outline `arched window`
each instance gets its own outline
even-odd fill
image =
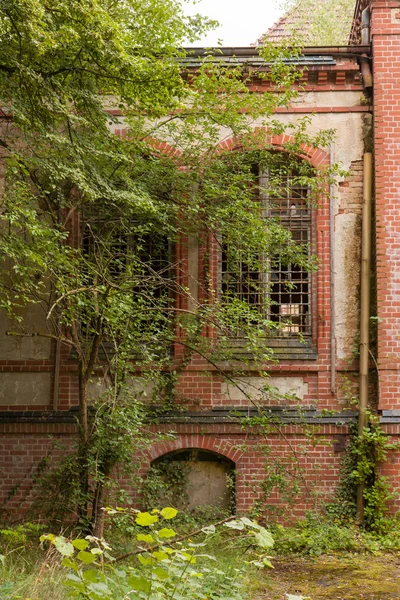
[[[311,274],[304,266],[282,260],[281,256],[272,252],[268,257],[259,257],[258,262],[251,261],[230,259],[229,240],[224,240],[222,245],[221,276],[221,286],[222,296],[226,298],[235,298],[256,309],[271,325],[267,333],[269,337],[300,339],[303,343],[311,339],[312,330],[311,323],[312,296],[311,291]],[[304,251],[310,255],[312,238],[312,209],[310,201],[310,187],[305,176],[293,165],[293,160],[289,166],[280,159],[271,166],[265,168],[257,164],[253,167],[257,188],[256,200],[260,203],[261,213],[266,223],[272,219],[291,233],[292,240],[297,244],[302,245]]]

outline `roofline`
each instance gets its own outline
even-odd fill
[[[184,49],[188,57],[218,56],[225,57],[233,56],[238,57],[260,57],[259,48],[254,46],[247,46],[245,47],[185,47]],[[367,45],[335,46],[319,46],[302,48],[301,55],[306,56],[331,56],[356,57],[370,54],[371,46]]]

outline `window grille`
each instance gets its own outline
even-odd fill
[[[148,225],[137,222],[133,226],[124,229],[123,219],[107,215],[107,217],[91,213],[82,214],[82,242],[83,258],[88,261],[88,275],[99,283],[107,282],[123,290],[135,300],[136,320],[137,333],[144,332],[143,341],[132,349],[132,359],[142,358],[144,350],[150,348],[154,333],[154,343],[161,354],[164,350],[167,354],[172,350],[168,341],[164,347],[157,339],[158,333],[167,331],[171,324],[171,306],[174,300],[170,292],[172,275],[170,243],[162,231],[158,232],[150,231]],[[104,359],[104,353],[110,357],[114,351],[114,344],[105,338],[99,358]],[[81,323],[81,331],[88,330],[87,323]]]
[[[246,303],[249,307],[271,323],[267,336],[283,338],[311,339],[311,274],[301,266],[293,264],[284,264],[277,255],[268,258],[251,256],[244,257],[230,252],[229,240],[224,240],[222,246],[221,277],[222,296],[229,300],[235,298]],[[272,218],[277,219],[283,227],[289,230],[294,241],[311,249],[312,219],[308,186],[301,183],[301,179],[296,171],[278,167],[265,172],[258,169],[258,187],[257,200],[261,206],[262,215],[265,220]]]
[[[97,265],[99,274],[113,279],[124,278],[131,266],[132,276],[137,278],[137,289],[139,290],[142,284],[146,284],[152,291],[155,297],[160,297],[165,291],[165,281],[170,275],[170,261],[171,253],[168,241],[164,233],[150,233],[138,223],[134,232],[124,230],[119,219],[107,219],[99,215],[88,213],[83,215],[82,244],[84,256],[89,257],[91,261]]]

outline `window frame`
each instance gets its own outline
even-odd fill
[[[307,332],[288,332],[290,335],[274,335],[267,332],[265,338],[268,345],[274,349],[274,353],[277,358],[288,359],[317,359],[316,345],[317,339],[317,273],[310,271],[306,271],[307,299],[307,315],[308,321],[304,326]],[[304,222],[300,221],[300,232],[301,236],[307,228],[307,242],[309,256],[315,255],[317,246],[316,225],[316,208],[310,200],[310,188],[308,188],[306,198],[308,217],[305,228],[301,228]],[[266,170],[258,163],[258,176],[259,200],[267,205],[260,210],[267,211],[266,219],[274,216],[271,209],[271,198],[267,192],[263,193],[263,189],[267,189],[270,176]],[[218,254],[218,270],[217,274],[218,284],[218,296],[221,300],[223,293],[223,243],[220,238]],[[239,353],[244,344],[244,338],[232,336],[232,346],[237,347]],[[271,284],[271,272],[268,268],[258,275],[266,278],[266,287]],[[269,304],[267,317],[271,318],[271,304]],[[288,303],[304,307],[304,302],[294,303]],[[264,294],[271,296],[271,290],[265,290]],[[304,297],[304,292],[299,292],[300,297]],[[293,324],[288,327],[294,327],[298,324]],[[291,227],[289,231],[295,231]],[[290,175],[286,174],[288,180]],[[299,161],[304,160],[299,157]],[[281,303],[280,306],[286,303]]]

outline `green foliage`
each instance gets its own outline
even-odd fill
[[[199,242],[199,252],[209,257],[211,241],[226,235],[235,260],[245,257],[250,267],[261,267],[261,256],[315,270],[316,263],[277,220],[265,221],[253,196],[257,186],[251,166],[256,162],[276,173],[277,160],[270,135],[288,132],[294,140],[284,146],[283,170],[298,169],[297,183],[311,188],[315,198],[338,171],[337,164],[315,173],[306,161],[298,162],[303,146],[326,146],[334,134],[331,130],[308,136],[308,118],[286,127],[273,118],[274,110],[293,98],[292,84],[302,75],[288,58],[297,54],[294,49],[267,46],[260,51],[271,69],[255,73],[229,63],[229,70],[217,56],[196,60],[196,68],[182,68],[186,53],[180,49],[185,40],[193,41],[214,24],[204,18],[187,18],[176,0],[58,0],[56,6],[44,0],[4,0],[0,5],[0,104],[4,113],[0,144],[5,164],[5,191],[0,204],[0,269],[7,274],[0,279],[0,310],[16,322],[10,334],[28,336],[21,310],[36,304],[46,317],[34,332],[68,348],[71,361],[76,361],[79,390],[79,442],[75,455],[60,467],[55,489],[70,490],[66,504],[71,515],[77,506],[81,524],[101,535],[102,525],[101,507],[105,505],[117,463],[129,466],[132,456],[143,450],[150,437],[144,434],[143,392],[135,383],[132,371],[143,374],[142,382],[154,384],[154,403],[173,397],[174,378],[195,352],[214,363],[216,358],[234,361],[231,339],[241,333],[244,349],[261,362],[271,358],[265,336],[275,325],[248,303],[219,295],[212,280],[207,259],[202,285],[204,300],[199,304],[184,283],[190,276],[171,250],[179,240],[191,236]],[[242,151],[221,153],[214,151],[223,127],[225,136],[233,135]],[[272,81],[273,91],[253,95],[248,84],[255,76]],[[171,346],[177,338],[186,351],[180,365],[171,360]],[[89,390],[92,380],[100,382],[105,392],[90,406]],[[125,138],[114,134],[115,129],[128,128]],[[251,123],[256,120],[261,127],[254,136]],[[189,317],[181,307],[195,305]],[[202,334],[206,327],[212,334],[207,341]],[[169,144],[175,151],[159,151]]]
[[[17,548],[22,547],[32,540],[37,538],[37,536],[44,528],[43,524],[32,523],[26,522],[28,523],[21,524],[11,528],[0,529],[0,538],[2,550],[8,552]]]
[[[144,501],[147,506],[158,506],[167,503],[183,506],[187,503],[188,499],[187,489],[189,468],[184,462],[164,460],[158,464],[151,466],[142,487],[142,492]]]
[[[207,553],[207,538],[215,533],[215,526],[204,529],[205,540],[199,543],[194,543],[190,540],[179,540],[175,543],[176,531],[169,526],[168,522],[176,517],[177,512],[172,506],[150,512],[133,512],[134,520],[145,531],[136,535],[139,546],[134,564],[125,564],[121,567],[112,555],[110,546],[103,540],[89,536],[84,539],[67,540],[63,537],[50,534],[41,536],[41,541],[53,544],[62,557],[62,565],[68,570],[64,581],[69,598],[116,600],[127,598],[152,598],[162,600],[177,598],[206,598],[238,600],[243,598],[242,582],[243,572],[239,571],[227,573],[218,568],[215,557]],[[263,551],[272,549],[273,541],[271,534],[256,523],[245,518],[225,523],[232,530],[246,531],[246,535],[251,544],[255,544]],[[263,553],[252,563],[259,567],[271,566],[268,559]],[[106,509],[110,515],[119,513],[123,509]],[[163,521],[167,521],[168,526],[163,526]]]
[[[282,416],[270,410],[260,410],[260,415],[256,417],[246,418],[242,420],[243,427],[254,428],[262,438],[262,442],[258,446],[258,451],[263,455],[263,475],[261,482],[259,477],[254,484],[254,491],[256,498],[254,505],[254,515],[270,519],[272,523],[275,516],[285,516],[286,506],[294,506],[300,494],[306,493],[310,499],[314,495],[308,485],[303,460],[310,448],[315,442],[315,427],[307,425],[304,420],[301,406],[297,406],[292,413],[301,425],[305,439],[304,444],[294,447],[287,440],[282,430],[283,423]],[[297,399],[289,394],[284,396],[280,395],[277,389],[268,385],[268,378],[261,397],[272,398],[278,402],[292,402]],[[286,449],[285,455],[274,456],[273,450],[268,442],[272,432],[282,439],[283,445]],[[278,494],[280,499],[279,504],[275,501],[270,503],[271,494]],[[323,442],[319,438],[318,443]]]
[[[356,495],[357,485],[362,484],[365,503],[364,516],[364,524],[366,528],[379,536],[383,535],[393,528],[393,521],[388,515],[388,502],[396,496],[392,491],[390,479],[382,475],[380,471],[390,452],[399,449],[399,444],[391,442],[380,426],[378,417],[369,410],[367,410],[368,425],[364,429],[362,435],[358,435],[357,423],[350,424],[350,436],[346,451],[341,461],[340,481],[336,490],[334,502],[326,506],[326,511],[331,517],[339,522],[350,523],[356,518]]]
[[[37,600],[41,598],[50,597],[54,600],[64,600],[64,595],[59,591],[61,575],[59,571],[58,563],[52,563],[49,554],[44,554],[38,547],[38,538],[45,528],[43,524],[32,523],[28,522],[1,530],[0,537],[0,600],[24,600],[33,599]],[[43,579],[47,582],[43,588],[43,594],[39,592]]]
[[[353,472],[355,484],[364,484],[365,510],[365,523],[368,528],[380,534],[385,533],[390,527],[390,520],[387,516],[387,503],[395,496],[391,491],[390,481],[379,472],[379,468],[387,459],[388,453],[400,447],[399,443],[390,442],[380,426],[378,417],[367,410],[367,415],[369,423],[364,429],[362,435],[356,438],[351,450],[357,461],[357,465]]]
[[[354,525],[350,526],[339,520],[334,520],[330,518],[325,518],[317,514],[310,513],[305,520],[301,521],[294,527],[288,527],[276,526],[272,528],[275,541],[275,551],[280,554],[307,554],[313,556],[318,556],[324,554],[332,554],[340,552],[346,552],[357,551],[364,548],[360,542],[360,537],[359,528]]]
[[[326,506],[326,513],[337,523],[349,523],[353,522],[356,516],[356,484],[354,474],[357,468],[358,459],[353,449],[357,443],[358,427],[358,423],[354,422],[349,424],[349,432],[350,436],[344,453],[341,458],[340,467],[339,481],[335,491],[335,496],[334,501]]]
[[[398,518],[386,519],[385,531],[367,530],[359,527],[354,520],[336,516],[331,514],[308,513],[305,519],[299,521],[293,526],[272,525],[271,530],[275,541],[274,552],[278,555],[293,555],[297,554],[315,556],[345,553],[370,553],[377,554],[387,551],[396,551],[400,548],[399,527]]]

